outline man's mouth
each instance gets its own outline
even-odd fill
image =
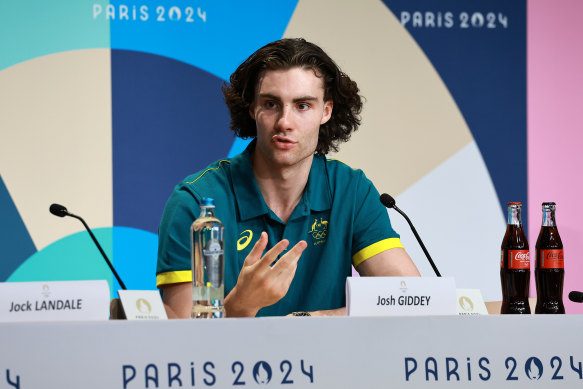
[[[297,143],[297,142],[290,138],[281,135],[277,135],[277,134],[272,137],[272,141],[274,142],[288,144],[293,144]]]

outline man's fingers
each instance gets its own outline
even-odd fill
[[[254,264],[260,260],[263,252],[267,245],[268,241],[268,237],[266,232],[262,232],[259,238],[245,260],[244,266],[250,266]]]
[[[263,257],[261,261],[264,266],[270,266],[285,249],[289,246],[289,241],[286,239],[284,239],[279,242],[266,253]]]
[[[307,242],[303,241],[298,242],[295,246],[284,255],[280,259],[273,267],[275,268],[286,267],[295,267],[302,253],[307,247]]]

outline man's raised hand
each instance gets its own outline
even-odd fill
[[[236,284],[225,300],[225,308],[228,317],[255,316],[260,309],[274,304],[284,297],[287,292],[295,274],[299,258],[308,244],[304,241],[300,241],[274,264],[278,257],[289,245],[289,241],[285,239],[279,242],[265,254],[261,256],[267,245],[268,241],[267,233],[263,232],[245,260]]]

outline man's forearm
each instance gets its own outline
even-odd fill
[[[237,294],[237,288],[236,285],[226,297],[224,301],[224,305],[226,317],[255,317],[260,308],[257,309],[245,307],[241,302],[240,298]]]

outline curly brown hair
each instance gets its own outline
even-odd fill
[[[323,77],[324,91],[324,101],[333,100],[332,116],[326,123],[320,126],[319,137],[316,152],[324,155],[331,151],[338,151],[339,143],[348,141],[352,132],[356,130],[361,123],[360,115],[363,105],[357,84],[341,71],[334,61],[318,46],[298,37],[296,39],[282,39],[268,44],[258,50],[239,66],[230,78],[230,84],[225,84],[222,88],[226,103],[230,111],[231,119],[230,128],[234,131],[235,135],[244,139],[257,136],[256,124],[249,114],[249,109],[254,100],[257,83],[266,71],[275,70],[284,70],[297,67],[313,70],[317,77]]]

